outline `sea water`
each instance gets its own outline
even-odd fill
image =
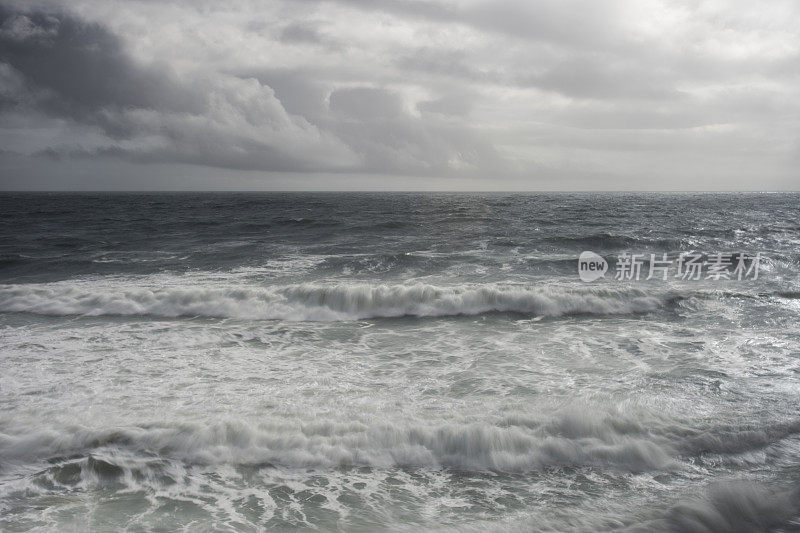
[[[107,531],[508,531],[800,531],[800,194],[421,194],[401,193],[5,194],[0,205],[0,530]],[[579,278],[578,257],[589,250],[608,262],[606,275],[588,283]],[[749,256],[748,271],[716,278],[707,272],[717,253],[732,261]],[[697,277],[678,272],[678,261],[695,253],[706,267]],[[651,256],[674,262],[670,271],[650,277]],[[642,259],[640,276],[621,270],[633,254]]]

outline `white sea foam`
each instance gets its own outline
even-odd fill
[[[37,284],[0,285],[0,311],[33,313],[48,315],[147,315],[165,317],[192,316],[225,317],[247,319],[324,320],[342,320],[380,317],[476,315],[491,312],[515,312],[541,316],[557,316],[577,314],[605,315],[651,312],[667,305],[675,296],[667,293],[657,294],[635,289],[574,289],[493,284],[443,287],[421,284],[394,285],[348,284],[305,284],[263,287],[250,285],[234,286],[194,286],[142,287],[130,283],[86,284],[51,283]]]

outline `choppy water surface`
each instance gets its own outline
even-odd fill
[[[176,530],[507,531],[800,531],[800,194],[619,195],[323,194],[5,195],[0,206],[0,530]],[[627,253],[762,252],[758,279],[615,281],[611,272],[602,280],[583,284],[576,275],[578,254],[592,249],[612,262]]]

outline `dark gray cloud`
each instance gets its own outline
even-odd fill
[[[617,1],[601,2],[590,0],[541,0],[534,2],[526,0],[495,0],[488,2],[470,2],[463,5],[452,1],[414,0],[322,0],[339,2],[363,11],[380,11],[406,18],[450,24],[464,24],[479,30],[517,37],[527,40],[563,43],[571,46],[592,47],[601,44],[615,43],[626,36],[619,22],[624,16],[620,9],[622,3]]]
[[[201,94],[178,85],[166,64],[145,66],[136,65],[126,54],[119,39],[100,25],[83,21],[64,13],[30,12],[15,12],[0,5],[0,60],[20,74],[27,84],[27,90],[40,90],[40,102],[48,111],[84,120],[101,109],[109,107],[122,108],[131,107],[183,112],[198,112],[204,104]],[[92,120],[102,120],[98,115]]]
[[[337,113],[348,119],[352,118],[362,121],[376,121],[400,117],[403,113],[401,100],[398,95],[382,89],[366,87],[356,87],[335,90],[330,94],[329,105],[332,112]]]
[[[800,70],[800,30],[790,22],[800,15],[796,2],[772,0],[758,7],[742,0],[721,4],[658,0],[545,0],[537,3],[524,0],[318,0],[265,2],[242,0],[224,6],[211,0],[29,0],[0,0],[0,169],[37,177],[58,163],[79,177],[78,169],[137,168],[158,168],[168,189],[171,168],[185,180],[185,168],[216,168],[224,178],[251,184],[258,174],[267,188],[285,172],[311,184],[319,176],[351,185],[358,176],[393,176],[388,182],[420,187],[420,180],[441,180],[442,188],[627,188],[644,172],[670,180],[670,188],[725,188],[749,182],[781,188],[800,183],[794,170],[800,150]]]
[[[237,74],[238,78],[256,78],[261,84],[272,88],[276,96],[287,112],[305,117],[312,121],[326,114],[328,110],[328,96],[330,92],[327,86],[323,83],[312,73],[291,69],[275,69],[256,72],[246,72]]]
[[[253,80],[220,80],[201,75],[181,80],[162,62],[139,64],[130,57],[119,38],[99,24],[87,22],[63,12],[14,11],[4,6],[0,12],[0,59],[5,79],[3,99],[7,107],[24,108],[98,127],[108,138],[108,142],[94,147],[64,145],[47,147],[34,153],[54,157],[116,156],[143,162],[174,162],[251,170],[291,170],[346,169],[357,166],[357,158],[335,138],[327,137],[310,124],[287,113],[270,89]],[[305,153],[306,148],[316,149],[323,159]]]
[[[290,23],[283,27],[279,34],[279,41],[290,44],[312,45],[333,52],[338,52],[346,49],[346,44],[340,40],[331,37],[325,34],[320,28],[321,24],[315,22],[301,21],[296,21]]]
[[[488,153],[492,150],[463,132],[453,132],[410,116],[404,109],[401,97],[391,91],[367,87],[331,89],[294,71],[275,70],[255,77],[193,73],[190,79],[177,77],[164,63],[137,63],[126,51],[121,40],[104,27],[63,12],[14,11],[4,7],[2,14],[2,57],[7,79],[4,101],[100,128],[109,141],[95,146],[65,144],[38,149],[33,154],[53,158],[116,157],[136,162],[186,163],[244,170],[287,171],[337,171],[450,172],[479,151]],[[280,29],[279,39],[293,43],[324,43],[324,39],[311,25],[291,24]],[[39,92],[37,100],[25,102],[25,95]]]
[[[412,116],[403,107],[402,100],[399,95],[387,89],[367,87],[354,87],[334,90],[329,97],[331,116],[326,123],[326,127],[333,131],[364,157],[364,167],[366,171],[438,175],[467,170],[472,171],[488,168],[502,169],[504,165],[501,158],[492,145],[476,136],[468,129],[453,126],[443,121],[425,120]]]
[[[417,104],[417,109],[422,112],[439,114],[446,116],[451,116],[464,117],[468,115],[472,106],[472,100],[468,95],[460,94],[448,94],[433,100],[422,101]]]

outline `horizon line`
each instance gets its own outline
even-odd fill
[[[641,189],[615,190],[567,190],[547,189],[492,190],[470,189],[459,190],[455,189],[308,189],[156,189],[79,189],[75,190],[63,189],[0,189],[0,194],[23,193],[38,193],[51,194],[55,193],[74,194],[113,193],[127,194],[144,193],[412,193],[421,194],[428,193],[501,194],[524,193],[568,194],[572,193],[615,194],[625,193],[638,194],[762,194],[800,193],[799,189],[771,190],[646,190]]]

